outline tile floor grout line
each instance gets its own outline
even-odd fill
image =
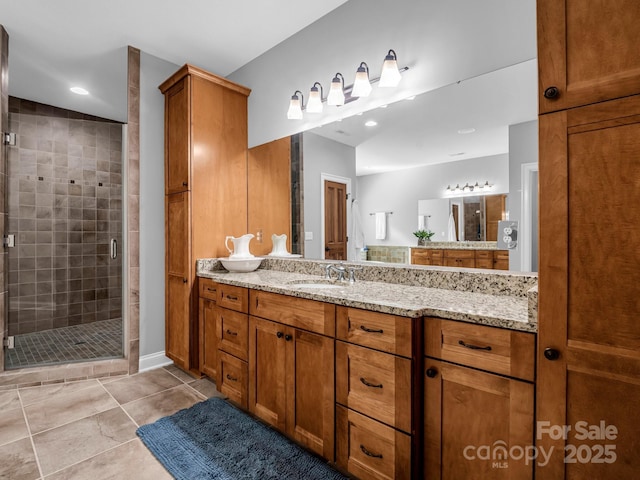
[[[67,382],[55,384],[42,385],[38,386],[30,387],[19,388],[18,391],[22,390],[37,389],[35,388],[42,389],[40,388],[56,385],[65,385],[74,384],[82,382],[87,382],[88,384],[95,380],[99,385],[100,383],[97,379],[89,379],[85,380],[80,380],[73,382]],[[78,392],[86,389],[96,385],[95,383],[92,385],[88,385],[84,388],[80,388],[71,392],[66,392],[60,395],[63,396],[72,393]],[[47,401],[51,399],[45,398],[25,405],[25,407],[29,407],[33,405]]]
[[[136,427],[136,431],[140,426],[127,411],[127,410],[123,408],[123,404],[118,401],[111,393],[108,389],[106,389],[104,384],[102,384],[103,389],[104,389],[111,398],[117,403],[120,408],[129,419],[133,422]],[[136,433],[136,438],[138,438],[137,435]]]
[[[22,399],[19,388],[17,392],[19,398],[25,423],[27,429],[29,441],[30,441],[32,448],[36,465],[38,469],[40,479],[44,478],[43,471],[40,462],[39,456],[33,438],[33,436]]]

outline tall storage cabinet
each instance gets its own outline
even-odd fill
[[[640,415],[637,410],[637,400],[640,396],[640,323],[636,320],[640,304],[640,214],[638,210],[640,165],[640,59],[636,50],[640,39],[640,3],[633,0],[611,0],[607,2],[538,0],[538,34],[540,82],[540,220],[539,331],[537,398],[537,448],[553,454],[547,464],[537,463],[536,477],[553,480],[593,478],[634,478],[640,468]]]
[[[185,370],[197,370],[199,361],[198,346],[198,296],[195,267],[196,258],[224,257],[227,253],[224,243],[226,235],[240,236],[247,232],[247,100],[249,89],[190,65],[185,65],[159,87],[165,97],[165,173],[166,279],[166,355]]]

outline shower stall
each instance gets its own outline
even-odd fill
[[[14,348],[5,349],[5,370],[123,356],[122,299],[123,163],[123,124],[59,108],[9,97],[9,128],[16,136],[15,145],[8,145],[8,178],[7,183],[8,221],[8,332]]]

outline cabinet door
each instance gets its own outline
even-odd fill
[[[216,304],[212,301],[200,297],[199,304],[200,338],[200,371],[212,379],[216,378],[217,359],[216,358],[218,342],[216,331]]]
[[[166,313],[165,330],[166,355],[178,365],[187,370],[190,366],[190,340],[191,292],[190,243],[189,216],[189,197],[187,192],[166,196],[166,291]]]
[[[533,445],[534,416],[534,388],[533,384],[503,377],[427,358],[425,364],[427,375],[425,382],[425,411],[424,478],[449,480],[462,479],[530,479],[533,475],[533,460],[528,464],[517,452]],[[516,453],[510,456],[508,450]]]
[[[539,467],[538,477],[547,479],[616,478],[635,478],[640,468],[640,415],[636,409],[640,393],[640,323],[638,317],[640,302],[640,209],[633,207],[640,203],[640,161],[640,95],[631,97],[540,117],[540,233],[538,378],[537,413],[538,424],[557,426],[568,425],[572,428],[566,440],[560,436],[552,437],[547,430],[540,430],[538,444],[547,450],[553,448],[554,454],[548,465]],[[601,433],[601,440],[584,439],[577,430],[578,422]],[[616,434],[602,438],[606,428],[616,430]],[[581,457],[576,456],[566,457],[579,450]]]
[[[494,269],[505,270],[509,270],[509,251],[502,250],[494,252],[493,267]]]
[[[249,408],[250,412],[284,433],[286,426],[285,419],[286,409],[285,400],[286,364],[285,327],[280,324],[250,316],[249,325]]]
[[[286,414],[287,434],[314,452],[330,461],[334,460],[334,398],[334,340],[320,335],[289,328],[285,334],[285,339],[287,346],[287,409]]]
[[[165,96],[165,194],[170,194],[189,190],[190,162],[190,117],[191,113],[190,104],[190,77],[187,76],[169,90]]]
[[[640,91],[640,56],[636,54],[636,46],[640,44],[640,2],[633,0],[582,1],[574,0],[537,0],[538,16],[538,49],[540,114],[636,94]],[[551,97],[550,87],[557,87],[558,94]]]

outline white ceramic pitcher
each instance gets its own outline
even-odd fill
[[[287,234],[276,235],[278,234],[272,234],[272,238],[273,248],[271,255],[288,255],[286,244],[287,238]]]
[[[254,235],[249,233],[240,237],[226,236],[225,241],[225,246],[229,252],[229,259],[253,258],[255,256],[250,253],[249,248],[249,243],[252,238],[254,238]],[[231,240],[233,244],[233,249],[229,248],[228,240]]]

